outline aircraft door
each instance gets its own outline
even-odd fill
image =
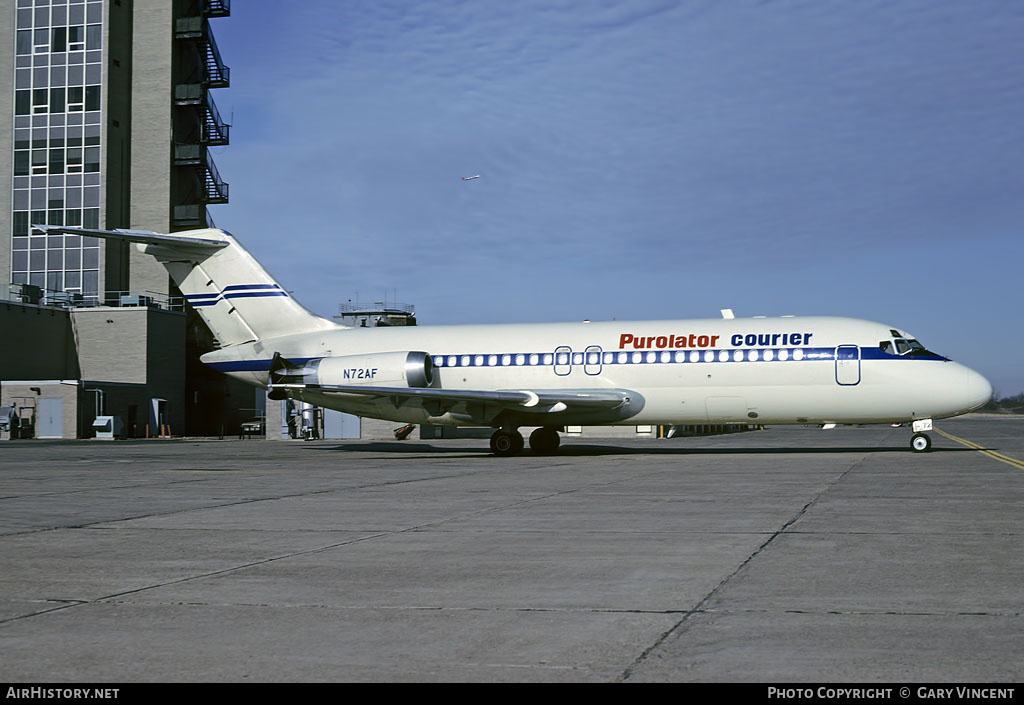
[[[860,348],[855,345],[839,345],[835,351],[835,375],[837,383],[842,386],[856,386],[861,381],[860,354]]]
[[[602,359],[603,355],[601,346],[593,345],[587,347],[584,354],[584,370],[587,375],[595,376],[601,374],[602,370]]]
[[[554,371],[556,375],[565,376],[569,375],[572,370],[572,360],[573,354],[570,346],[560,346],[555,349],[553,357]]]

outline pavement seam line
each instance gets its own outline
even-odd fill
[[[309,555],[321,552],[342,546],[357,543],[379,537],[380,534],[359,537],[351,540],[307,550],[294,552],[204,573],[185,577],[123,591],[87,600],[75,601],[71,604],[63,605],[47,610],[26,615],[20,615],[6,619],[0,619],[1,624],[37,616],[60,610],[111,601],[123,596],[140,593],[145,591],[183,583],[198,579],[213,577],[256,566],[263,565],[298,556]]]
[[[0,620],[0,624],[41,615],[78,606],[113,601],[117,598],[167,586],[225,574],[298,556],[309,555],[382,537],[422,530],[458,519],[463,519],[565,494],[570,494],[597,486],[607,486],[625,482],[628,478],[620,478],[607,482],[595,483],[583,488],[578,487],[541,496],[523,499],[498,507],[494,507],[460,516],[393,531],[381,532],[313,549],[285,554],[209,572],[115,593],[93,599],[77,601],[42,611]],[[263,501],[318,495],[332,492],[364,489],[455,477],[465,474],[477,474],[478,471],[435,478],[421,478],[347,487],[240,501],[199,509],[212,509]],[[66,529],[89,529],[94,525],[83,525],[70,527],[52,527],[24,533],[33,533]],[[167,514],[155,514],[117,521],[126,521],[155,516],[167,516]],[[190,509],[171,513],[178,513],[198,510]],[[105,525],[111,522],[96,522]]]
[[[17,536],[70,529],[85,529],[98,527],[102,525],[133,521],[158,517],[167,517],[192,512],[226,508],[259,502],[308,497],[343,491],[371,489],[441,479],[461,478],[467,475],[473,475],[489,471],[479,470],[442,476],[395,480],[308,491],[274,496],[259,497],[189,508],[140,515],[80,524],[40,527],[4,534],[4,536]],[[173,483],[184,482],[200,482],[204,480],[186,480]],[[15,495],[12,499],[19,498]]]
[[[807,502],[800,510],[773,533],[731,572],[691,608],[682,612],[682,618],[661,635],[622,671],[614,682],[625,682],[630,678],[634,670],[673,635],[680,632],[694,614],[710,614],[712,611],[702,609],[723,587],[737,575],[770,545],[779,536],[803,516],[825,494],[831,490],[850,473],[864,462],[866,457],[862,456]]]

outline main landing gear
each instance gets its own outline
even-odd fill
[[[496,456],[505,457],[516,455],[523,451],[525,443],[523,437],[516,429],[496,429],[490,440],[490,449]],[[543,427],[535,430],[530,436],[529,440],[531,451],[535,454],[551,454],[556,452],[560,444],[560,438],[557,429],[552,427]]]
[[[553,454],[557,452],[560,444],[560,437],[557,430],[551,427],[543,427],[535,430],[530,436],[529,440],[531,451],[536,454]]]
[[[490,449],[496,456],[503,457],[515,455],[521,452],[524,447],[524,440],[521,434],[514,430],[509,430],[499,429],[495,431],[490,440]]]

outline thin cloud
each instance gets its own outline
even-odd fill
[[[232,205],[214,210],[216,221],[234,231],[309,305],[327,314],[356,291],[401,289],[427,323],[619,317],[663,318],[715,314],[725,296],[739,310],[756,301],[762,314],[846,312],[914,327],[921,301],[949,289],[949,257],[958,263],[956,288],[986,293],[948,301],[947,327],[970,326],[978,298],[997,308],[1018,296],[979,260],[980,252],[1001,252],[995,267],[1020,259],[1024,177],[1024,75],[1019,71],[1024,11],[1015,5],[907,3],[889,5],[798,3],[438,2],[307,2],[281,9],[267,2],[240,3],[214,30],[234,78],[229,94],[236,116],[232,145],[216,155],[222,173],[232,186]],[[955,334],[945,332],[960,359],[975,352]],[[1005,350],[1024,346],[1019,327]]]

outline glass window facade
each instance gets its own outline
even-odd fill
[[[99,241],[95,238],[68,235],[48,236],[30,226],[34,223],[100,227],[102,151],[100,141],[103,115],[102,96],[102,0],[17,0],[15,15],[16,26],[13,163],[12,282],[32,284],[47,289],[97,295],[99,283]]]

